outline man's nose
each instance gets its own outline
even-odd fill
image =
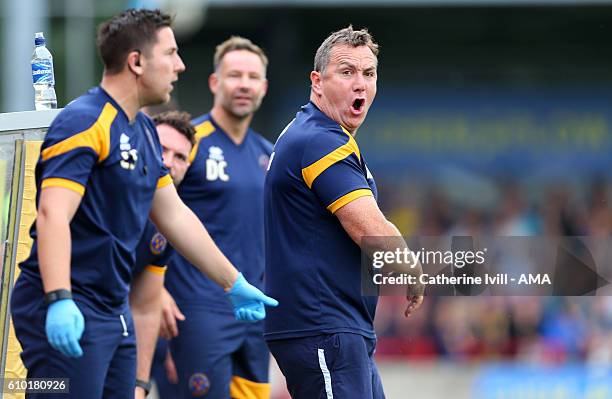
[[[356,73],[355,76],[353,83],[353,90],[359,92],[364,91],[366,86],[365,83],[365,77],[360,73]]]
[[[239,81],[239,89],[243,90],[244,91],[248,91],[251,87],[251,79],[247,76],[249,75],[243,75]]]
[[[177,61],[175,64],[175,69],[177,73],[182,73],[186,69],[185,65],[182,60],[180,56],[177,53]]]

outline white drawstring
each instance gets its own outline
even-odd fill
[[[125,337],[127,337],[129,335],[127,330],[127,326],[124,318],[123,315],[120,315],[120,320],[123,327],[123,331],[122,335]]]

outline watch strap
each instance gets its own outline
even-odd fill
[[[137,386],[135,387],[140,387],[145,391],[145,395],[148,395],[151,389],[152,385],[151,381],[146,381],[138,379],[136,379],[135,385]]]
[[[71,291],[65,289],[58,289],[45,293],[44,299],[46,304],[49,305],[60,300],[67,299],[73,299]]]

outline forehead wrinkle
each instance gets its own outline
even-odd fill
[[[344,60],[338,62],[337,65],[339,68],[345,66],[355,69],[359,71],[363,71],[376,70],[377,68],[377,62],[375,61],[373,65],[369,65],[369,60],[365,60],[365,63],[360,60],[356,63],[349,62],[349,61]],[[361,65],[366,64],[366,67]]]
[[[330,64],[335,63],[339,66],[347,65],[348,66],[360,70],[365,70],[373,68],[377,68],[378,59],[372,54],[366,54],[361,57],[358,55],[352,54],[348,54],[340,49],[340,55],[338,51],[334,51],[330,60]],[[368,65],[363,67],[360,66],[366,64],[364,65]]]

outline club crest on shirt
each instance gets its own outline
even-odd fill
[[[206,161],[206,180],[211,181],[220,180],[224,182],[229,180],[229,176],[227,173],[227,163],[224,158],[223,151],[220,147],[216,146],[211,146],[208,150],[209,155]]]
[[[137,149],[132,149],[129,140],[130,138],[123,132],[120,137],[120,157],[121,155],[120,166],[127,170],[134,170],[136,166],[138,159],[138,154]]]
[[[224,161],[224,159],[223,150],[219,147],[215,146],[211,146],[210,148],[209,146],[209,159],[212,159],[218,161]]]
[[[206,374],[202,373],[193,373],[189,379],[189,389],[193,397],[203,396],[209,391],[210,387],[210,382]]]
[[[167,245],[167,241],[163,235],[161,233],[157,232],[158,233],[154,234],[150,242],[150,250],[152,254],[157,255],[161,254],[165,249]]]
[[[270,161],[270,157],[268,155],[264,154],[263,154],[259,157],[258,161],[261,168],[265,171],[267,171],[269,166]]]

